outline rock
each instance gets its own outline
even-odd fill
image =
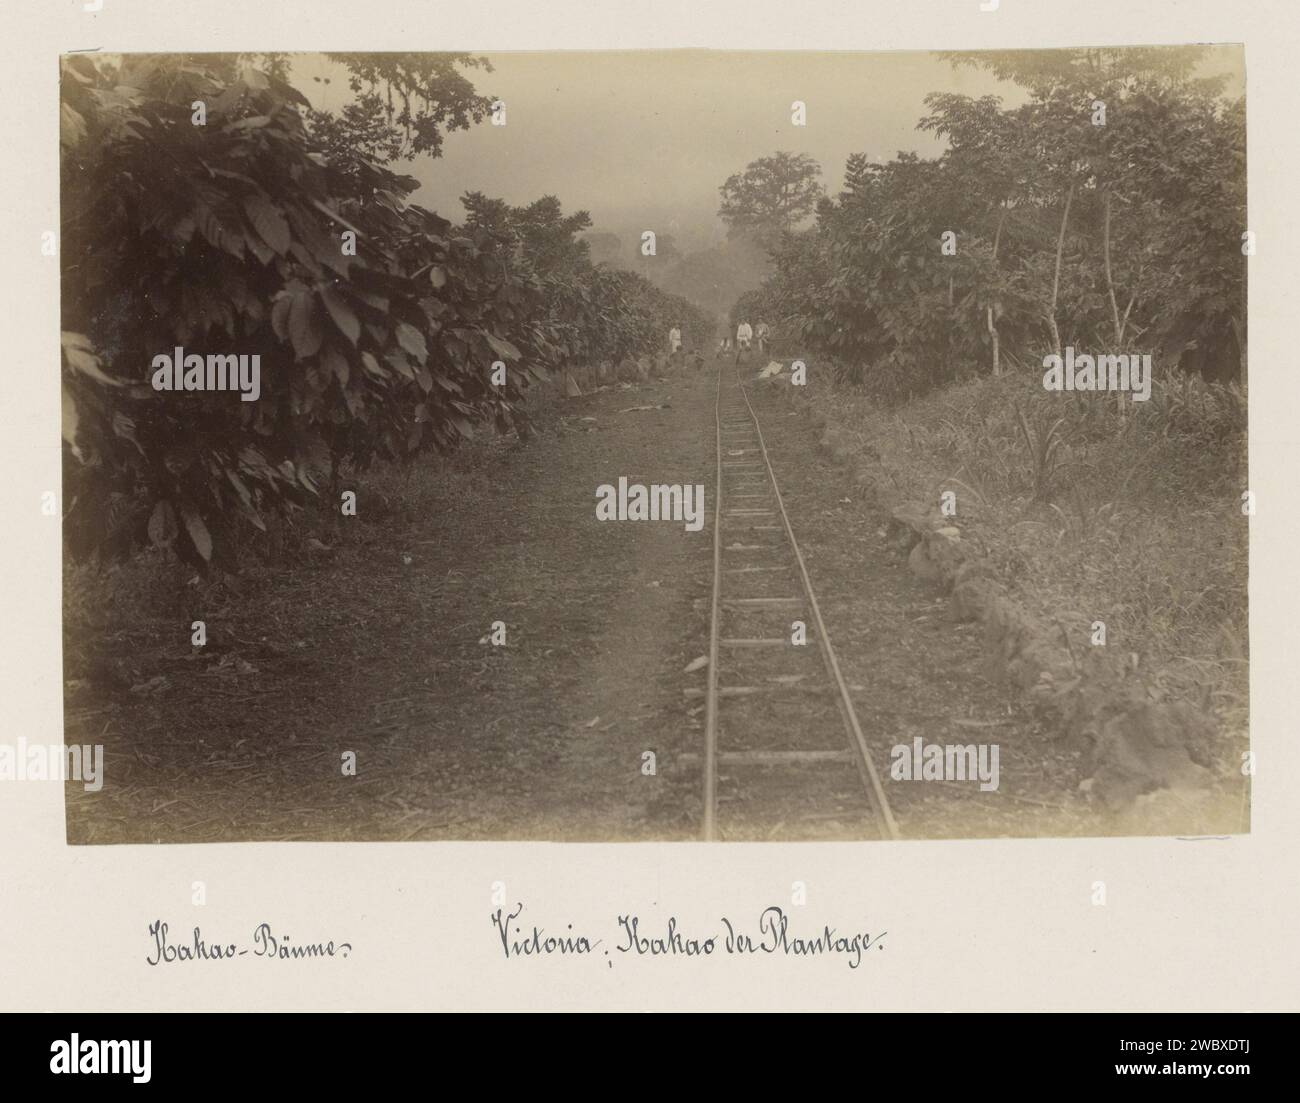
[[[908,562],[909,568],[915,576],[925,581],[940,581],[942,575],[936,564],[931,560],[924,542],[918,542],[909,555]]]
[[[1047,638],[1031,633],[1022,638],[1016,654],[1006,664],[1006,678],[1023,690],[1028,690],[1042,682],[1043,675],[1047,674],[1054,681],[1054,670],[1056,650]]]
[[[990,679],[1012,682],[1037,707],[1050,715],[1060,734],[1078,738],[1090,745],[1093,758],[1088,790],[1108,811],[1132,818],[1140,806],[1148,808],[1154,821],[1167,813],[1171,822],[1183,813],[1190,830],[1199,822],[1188,810],[1203,805],[1213,782],[1215,727],[1211,717],[1186,702],[1170,703],[1152,700],[1145,686],[1113,656],[1087,648],[1071,653],[1058,624],[1041,621],[1012,600],[974,544],[964,542],[960,528],[937,510],[910,503],[894,508],[885,534],[907,558],[909,570],[919,579],[953,589],[947,615],[952,621],[982,624],[985,667]],[[832,428],[823,433],[820,446],[835,455],[846,439]],[[869,484],[870,465],[859,461],[858,483]],[[1147,832],[1152,828],[1139,824],[1136,829]]]
[[[891,516],[895,529],[900,528],[915,536],[922,537],[931,531],[945,527],[948,522],[940,513],[937,507],[927,508],[911,503],[893,509]]]
[[[1116,829],[1123,834],[1212,835],[1230,834],[1249,831],[1249,822],[1238,796],[1214,788],[1177,786],[1141,794],[1133,801],[1133,807],[1116,818]]]
[[[955,528],[948,527],[930,531],[922,539],[930,559],[938,571],[942,581],[950,584],[955,578],[968,555],[967,549],[960,543],[959,533]]]
[[[1212,779],[1209,771],[1193,762],[1188,752],[1188,734],[1182,726],[1191,718],[1187,707],[1157,705],[1150,702],[1140,702],[1104,721],[1093,752],[1093,791],[1106,806],[1113,809],[1129,806],[1142,794],[1165,788],[1204,788]]]
[[[985,560],[971,556],[964,561],[958,571],[953,583],[958,586],[979,579],[996,580],[996,576],[990,564]]]
[[[957,623],[982,620],[993,604],[1002,594],[1002,587],[995,581],[989,578],[975,577],[958,582],[954,587],[949,608],[950,619]]]

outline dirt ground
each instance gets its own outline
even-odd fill
[[[570,399],[552,428],[525,444],[489,450],[477,491],[425,513],[356,518],[357,534],[329,556],[246,580],[242,595],[206,612],[211,642],[203,650],[190,646],[188,618],[117,628],[113,643],[131,655],[130,685],[69,695],[66,741],[106,745],[106,784],[97,794],[68,783],[68,840],[73,843],[292,840],[521,839],[576,840],[691,839],[701,824],[702,711],[685,691],[704,682],[683,668],[707,650],[712,554],[715,364],[703,372]],[[975,630],[947,622],[940,597],[915,580],[885,538],[885,520],[857,503],[847,476],[819,456],[816,430],[773,389],[755,387],[754,399],[774,465],[856,707],[904,837],[977,837],[1101,833],[1078,789],[1080,750],[1057,744],[983,675]],[[708,524],[697,533],[670,522],[602,523],[595,518],[596,487],[623,477],[635,482],[706,484]],[[975,783],[889,781],[889,749],[920,734],[929,742],[1000,744],[1000,790],[983,794]],[[507,625],[504,647],[486,641],[495,620]],[[346,752],[356,754],[356,776],[340,769]],[[654,752],[655,773],[643,772],[646,752]]]

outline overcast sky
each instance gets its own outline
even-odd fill
[[[1021,90],[970,68],[957,69],[929,53],[729,53],[682,51],[489,54],[495,72],[467,71],[479,92],[505,100],[507,125],[482,125],[447,135],[442,157],[393,166],[423,182],[417,201],[457,221],[462,215],[459,196],[472,189],[521,205],[548,193],[559,196],[566,210],[588,209],[598,230],[642,225],[689,236],[721,227],[716,218],[719,184],[757,157],[781,150],[810,153],[822,166],[828,191],[839,191],[848,154],[862,151],[877,159],[908,149],[932,156],[942,147],[931,135],[915,130],[927,93],[1002,94],[1007,103],[1022,102]],[[317,56],[294,58],[294,81],[317,106],[336,108],[350,95],[338,70]],[[791,102],[807,103],[807,126],[791,125]],[[334,77],[328,87],[310,79],[327,73]]]

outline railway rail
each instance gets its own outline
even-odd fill
[[[898,829],[831,640],[771,464],[763,434],[736,363],[727,358],[719,370],[715,415],[717,437],[712,588],[705,710],[702,838],[899,838]],[[805,643],[800,644],[797,622],[802,623]]]

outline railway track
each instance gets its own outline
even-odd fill
[[[703,839],[898,837],[898,829],[833,648],[768,455],[762,432],[736,365],[724,363],[718,377],[716,408],[717,454],[711,610],[705,710]],[[798,644],[800,622],[806,643]]]

